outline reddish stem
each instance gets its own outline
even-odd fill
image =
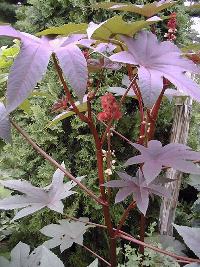
[[[108,125],[107,125],[105,130],[102,136],[101,140],[101,144],[103,145],[107,136],[108,132],[112,129],[111,128],[113,121],[113,119],[111,119],[108,123]]]
[[[96,253],[92,250],[87,247],[88,246],[83,245],[83,249],[84,248],[96,257],[100,260],[106,264],[108,265],[106,266],[111,266],[111,264],[102,257]]]
[[[144,140],[145,134],[145,124],[143,123],[145,120],[143,104],[142,96],[139,88],[137,84],[136,79],[134,79],[134,82],[132,87],[138,100],[139,108],[140,118],[141,122],[140,127],[140,136],[138,142],[138,143],[142,144]],[[133,73],[131,65],[127,64],[128,75],[130,80],[132,80],[133,76]]]
[[[127,235],[121,231],[120,232],[118,235],[118,237],[119,237],[126,240],[130,241],[137,244],[141,246],[147,247],[153,250],[166,255],[176,259],[186,261],[191,263],[194,262],[200,263],[200,260],[198,259],[194,259],[182,256],[177,255],[168,251],[163,250],[159,248],[153,246],[149,244],[147,244],[134,238],[129,235]]]
[[[125,93],[122,97],[120,101],[120,107],[122,105],[128,93],[133,86],[134,84],[135,86],[137,75],[136,73],[131,79],[131,82],[127,89]]]
[[[133,200],[124,212],[121,218],[116,231],[115,234],[117,235],[120,229],[121,229],[125,222],[128,216],[130,211],[136,207],[136,202],[134,201]]]
[[[55,54],[53,54],[53,57],[54,63],[60,79],[63,85],[65,92],[74,111],[81,120],[87,123],[89,127],[94,138],[96,150],[97,164],[99,183],[100,192],[103,205],[103,210],[105,221],[105,223],[107,227],[109,237],[110,245],[110,255],[111,267],[116,267],[117,264],[116,259],[116,242],[112,225],[111,219],[110,212],[104,186],[103,187],[104,181],[103,164],[102,149],[102,145],[98,135],[98,133],[94,124],[92,120],[85,116],[84,114],[80,113],[74,102],[71,97],[71,95],[63,76],[62,70],[59,65],[56,58]],[[89,102],[88,100],[88,104],[90,104]]]
[[[145,139],[146,127],[144,111],[143,104],[142,96],[139,88],[136,81],[135,82],[135,86],[133,87],[138,100],[139,106],[139,110],[141,123],[140,124],[140,134],[138,142],[139,144],[143,144],[143,143]],[[140,226],[140,240],[143,241],[144,241],[145,229],[145,218],[144,216],[142,217],[141,215]],[[132,69],[130,65],[127,65],[129,78],[133,77],[132,76]],[[144,254],[144,246],[140,246],[139,250],[140,252],[140,253]]]
[[[96,150],[97,164],[99,182],[99,186],[101,195],[103,202],[108,203],[107,196],[105,191],[105,187],[103,186],[105,182],[104,175],[103,162],[102,149],[102,145],[100,140],[98,136],[97,130],[92,122],[90,122],[89,125],[95,141]],[[109,203],[107,206],[103,206],[103,211],[105,220],[105,224],[107,227],[108,232],[109,236],[110,248],[110,259],[111,267],[116,267],[117,265],[116,246],[116,241],[114,233],[110,214],[109,205]]]
[[[145,234],[145,217],[142,213],[141,215],[140,220],[140,241],[143,242],[144,242]],[[143,254],[144,254],[144,246],[142,245],[140,245],[139,248],[140,253]]]
[[[148,116],[148,120],[150,124],[149,130],[148,133],[148,140],[152,140],[153,137],[155,132],[155,125],[157,120],[158,114],[161,104],[162,100],[165,90],[164,88],[159,96],[159,97],[153,107],[151,111],[148,110],[147,112]]]
[[[111,137],[110,130],[107,135],[107,152],[106,157],[107,165],[107,169],[111,169],[112,164],[111,163],[112,158],[111,153]],[[111,188],[106,189],[108,190],[108,198],[110,198],[111,194]],[[110,181],[110,176],[111,175],[107,174],[107,181]]]

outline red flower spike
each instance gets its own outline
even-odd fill
[[[119,106],[115,98],[111,93],[108,93],[101,97],[101,105],[103,109],[103,112],[100,112],[97,116],[100,121],[108,121],[112,119],[115,120],[119,120],[122,116]]]
[[[177,30],[176,28],[177,26],[176,14],[174,11],[172,14],[171,12],[170,19],[169,19],[167,24],[168,32],[169,33],[167,33],[163,36],[167,38],[167,40],[172,41],[174,41],[176,39],[176,35],[175,34]]]

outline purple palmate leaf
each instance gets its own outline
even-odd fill
[[[20,38],[20,32],[11,27],[12,26],[6,25],[1,25],[0,28],[0,35],[2,36],[16,38]]]
[[[57,169],[53,176],[52,183],[47,187],[43,188],[39,188],[32,185],[28,181],[14,180],[0,181],[0,184],[10,189],[23,193],[23,195],[16,195],[0,200],[0,209],[7,210],[22,208],[15,216],[13,219],[13,221],[33,213],[46,207],[57,212],[62,213],[63,211],[63,203],[60,201],[65,198],[66,198],[75,193],[75,192],[70,190],[77,184],[72,181],[63,184],[64,173],[59,169]],[[84,176],[76,178],[80,181],[84,178]],[[64,167],[64,164],[61,165]]]
[[[0,103],[0,137],[4,139],[6,142],[10,142],[11,140],[11,129],[8,115],[5,107],[3,103]]]
[[[44,246],[41,246],[37,247],[30,255],[30,248],[27,244],[20,242],[12,249],[12,250],[10,254],[10,261],[9,261],[5,258],[1,256],[0,259],[0,266],[3,267],[34,267],[38,266],[45,267],[64,267],[64,265],[58,257]]]
[[[67,37],[63,37],[53,40],[47,37],[42,37],[41,39],[27,33],[20,32],[9,26],[0,26],[0,36],[9,36],[9,37],[21,39],[21,50],[19,54],[16,58],[9,74],[8,80],[7,97],[7,104],[6,108],[8,113],[12,112],[15,109],[27,98],[37,84],[42,78],[46,71],[51,54],[56,53],[60,64],[66,77],[70,82],[77,95],[81,101],[85,93],[87,84],[88,74],[86,61],[81,51],[77,45],[87,43],[87,46],[94,41],[91,40],[83,42],[81,38],[85,37],[86,35],[75,34]]]
[[[149,201],[149,194],[153,194],[165,197],[170,197],[170,193],[167,191],[165,187],[157,184],[153,184],[153,183],[147,185],[147,184],[143,175],[141,171],[139,169],[135,177],[133,177],[124,172],[118,172],[118,174],[121,179],[122,180],[116,180],[110,181],[105,184],[106,187],[110,187],[115,188],[115,187],[120,188],[115,198],[115,202],[117,203],[122,201],[131,194],[133,194],[133,197],[137,204],[138,209],[145,215],[148,207]]]
[[[11,68],[8,79],[7,98],[7,111],[10,113],[20,105],[30,94],[40,80],[41,80],[47,69],[47,68],[51,53],[50,47],[37,37],[37,41],[27,36],[21,34],[22,46],[19,54],[15,60]]]
[[[78,47],[74,44],[70,44],[65,47],[61,47],[57,50],[55,52],[58,59],[60,65],[66,78],[68,79],[74,90],[80,101],[82,101],[83,98],[85,94],[86,90],[88,75],[87,64],[86,60],[82,52],[79,47]]]
[[[144,163],[143,168],[143,173],[148,184],[157,177],[161,171],[163,166],[170,167],[183,172],[187,173],[200,174],[200,170],[192,161],[200,160],[200,153],[192,151],[191,148],[185,145],[176,143],[171,143],[163,147],[159,141],[155,140],[152,140],[148,142],[147,148],[139,144],[133,143],[132,144],[135,148],[141,152],[141,155],[129,158],[125,164],[125,166],[135,164]]]
[[[185,226],[181,226],[174,224],[173,225],[174,227],[181,236],[183,239],[185,243],[195,254],[199,259],[200,257],[200,245],[199,247],[200,241],[200,228],[197,228]]]
[[[119,52],[111,56],[110,59],[117,62],[132,64],[138,66],[138,70],[139,84],[141,91],[144,104],[148,107],[152,107],[154,103],[155,103],[163,88],[163,76],[167,79],[177,87],[181,91],[185,93],[193,98],[198,101],[200,101],[200,90],[199,86],[185,75],[186,70],[187,71],[196,73],[200,73],[200,69],[191,61],[183,57],[181,52],[176,45],[168,41],[163,42],[159,42],[157,38],[153,33],[146,31],[141,31],[135,39],[125,36],[121,36],[121,38],[127,46],[128,51]]]

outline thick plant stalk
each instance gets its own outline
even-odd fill
[[[175,218],[175,213],[178,202],[178,198],[181,184],[182,174],[181,172],[175,170],[170,168],[168,169],[166,174],[168,178],[176,180],[173,182],[167,183],[166,187],[172,192],[172,197],[168,199],[164,198],[161,204],[159,221],[160,233],[167,235],[173,235],[173,228],[172,224]],[[175,104],[174,117],[170,142],[173,143],[173,142],[185,144],[187,143],[188,134],[189,130],[189,126],[191,115],[192,100],[188,96],[186,99],[178,97]]]
[[[93,136],[95,144],[96,150],[97,167],[100,193],[100,198],[102,201],[102,205],[105,223],[107,227],[109,242],[110,246],[109,250],[110,254],[110,261],[111,267],[116,267],[117,265],[116,243],[115,233],[114,233],[113,229],[108,200],[107,194],[106,194],[104,186],[103,186],[105,181],[104,176],[103,162],[102,149],[102,143],[100,139],[96,128],[94,124],[91,116],[92,116],[90,103],[90,99],[88,97],[87,102],[87,103],[89,110],[89,115],[88,117],[81,113],[76,106],[71,96],[70,92],[64,79],[62,71],[56,58],[54,54],[53,56],[54,64],[60,80],[62,84],[67,97],[68,97],[69,101],[72,106],[73,110],[76,114],[82,121],[87,123]]]

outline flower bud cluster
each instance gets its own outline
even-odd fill
[[[104,170],[105,174],[110,175],[112,175],[112,170],[116,169],[115,168],[116,159],[115,161],[114,158],[111,162],[111,165],[109,169],[108,167],[105,171]],[[103,156],[103,161],[106,161],[107,159],[107,157],[108,151],[102,150]],[[115,150],[111,151],[112,158],[113,157],[115,157]]]
[[[165,37],[170,41],[174,41],[176,39],[176,35],[177,29],[176,30],[177,25],[176,14],[174,11],[170,16],[170,18],[167,24],[168,32],[169,33],[165,33],[164,37]]]
[[[98,114],[98,119],[101,121],[108,121],[112,119],[115,120],[119,120],[122,116],[119,105],[118,104],[114,96],[110,93],[106,93],[105,95],[101,97],[101,104],[103,111]]]

